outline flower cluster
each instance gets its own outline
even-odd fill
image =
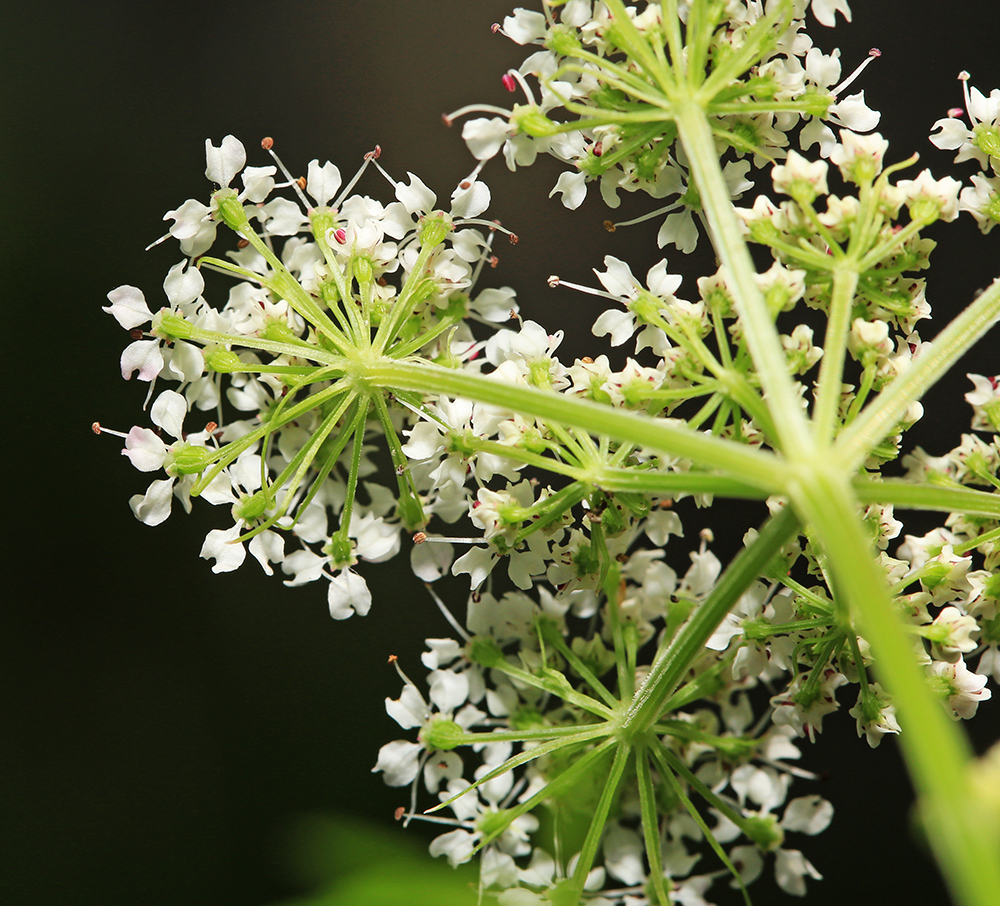
[[[774,192],[728,214],[731,242],[765,245],[774,259],[767,271],[742,276],[731,248],[715,273],[687,283],[663,259],[638,280],[627,263],[608,255],[593,287],[548,281],[602,300],[592,333],[633,354],[559,359],[562,332],[519,317],[512,290],[475,288],[501,227],[480,218],[491,198],[476,169],[453,192],[448,212],[417,177],[393,181],[371,153],[364,161],[388,179],[394,201],[354,194],[333,164],[312,161],[298,180],[280,162],[251,168],[236,138],[206,144],[207,176],[217,187],[206,204],[192,199],[165,215],[185,257],[164,280],[167,305],[155,313],[135,286],[112,290],[106,310],[134,335],[120,362],[124,377],[180,385],[156,394],[147,426],[124,434],[124,453],[139,471],[161,473],[131,507],[150,526],[198,496],[230,508],[231,521],[208,534],[201,552],[219,572],[239,568],[249,552],[269,574],[278,565],[292,587],[324,578],[333,618],[366,613],[373,602],[357,564],[393,558],[408,534],[411,565],[456,632],[426,642],[427,694],[409,676],[387,713],[414,737],[383,745],[375,768],[390,786],[412,789],[398,816],[414,820],[421,784],[448,829],[430,847],[456,865],[480,854],[482,887],[503,905],[699,903],[719,878],[745,889],[770,860],[778,885],[799,896],[820,873],[798,846],[831,823],[833,807],[813,792],[790,797],[801,747],[846,700],[868,745],[910,730],[827,545],[804,487],[839,469],[865,555],[927,684],[951,718],[971,718],[1000,677],[1000,377],[971,375],[972,432],[944,457],[917,450],[902,459],[905,481],[881,477],[922,409],[906,382],[937,354],[916,330],[931,314],[922,277],[934,244],[921,231],[970,205],[957,179],[894,176],[914,161],[887,164],[888,144],[878,133],[860,95],[839,100],[839,61],[818,51],[802,30],[806,1],[646,4],[572,1],[508,17],[501,30],[516,41],[541,47],[509,81],[529,94],[529,105],[466,124],[464,135],[480,162],[502,150],[511,166],[529,163],[540,150],[575,165],[556,187],[572,207],[595,178],[611,204],[621,189],[676,197],[659,238],[690,249],[702,207],[683,140],[697,141],[692,85],[717,148],[735,159],[698,177],[734,199],[768,176]],[[706,528],[682,571],[672,540],[718,495],[760,500],[771,514],[724,570]],[[995,169],[996,105],[975,91],[968,97],[973,129],[941,125],[940,143]],[[903,534],[892,500],[950,513],[940,527],[921,537]],[[470,577],[465,619],[454,617],[434,590],[445,573]],[[207,302],[204,270],[236,278],[221,308]],[[844,0],[813,0],[811,10],[824,25],[850,12]],[[789,413],[801,418],[806,454],[789,448]],[[236,247],[212,257],[220,224],[236,234]],[[851,447],[882,398],[881,423]],[[788,406],[774,397],[775,372],[788,384]],[[773,362],[761,336],[761,320],[773,339]],[[196,410],[214,419],[184,430]],[[536,75],[543,99],[534,101],[527,76]],[[832,194],[833,167],[849,190]],[[797,152],[787,133],[801,126]]]
[[[387,204],[365,195],[350,194],[361,173],[345,187],[336,165],[311,161],[305,178],[274,182],[281,164],[247,168],[244,145],[230,135],[217,147],[206,141],[207,177],[219,187],[207,205],[191,199],[164,217],[188,258],[172,267],[164,283],[167,305],[154,314],[138,287],[122,286],[111,292],[106,310],[137,337],[121,356],[122,375],[150,382],[176,380],[182,387],[158,394],[150,413],[157,431],[136,427],[127,435],[124,452],[139,470],[167,472],[131,503],[140,520],[153,526],[167,519],[175,497],[188,509],[192,495],[231,507],[232,525],[210,532],[201,551],[218,572],[238,568],[249,550],[268,573],[279,563],[291,586],[327,578],[331,613],[338,619],[367,611],[371,599],[363,579],[351,568],[360,560],[379,563],[400,550],[400,532],[420,529],[435,512],[455,513],[446,484],[434,492],[435,477],[408,471],[398,429],[416,403],[359,385],[351,372],[356,363],[378,356],[452,362],[473,360],[482,350],[468,326],[471,319],[491,324],[517,313],[512,290],[473,290],[480,271],[494,259],[491,249],[496,225],[479,219],[491,199],[487,186],[471,177],[454,191],[449,211],[437,210],[435,195],[412,173],[406,183],[387,178],[396,199]],[[384,434],[398,470],[395,488],[364,480],[376,471],[367,437]],[[203,270],[218,270],[236,277],[225,304],[217,309],[205,299]],[[238,244],[221,258],[206,256],[222,223],[237,233]],[[188,434],[181,423],[194,410],[212,410],[216,419]],[[285,536],[297,539],[296,550],[286,551]],[[378,166],[374,151],[362,167]],[[228,188],[239,175],[243,190]],[[279,193],[291,188],[295,201]]]
[[[656,241],[660,247],[670,244],[687,253],[696,247],[702,207],[674,121],[684,83],[697,87],[701,104],[712,119],[718,157],[732,156],[723,169],[732,199],[738,199],[754,185],[747,177],[751,167],[786,158],[793,132],[803,150],[817,143],[826,157],[835,142],[829,123],[864,133],[878,125],[879,114],[866,105],[863,92],[840,96],[878,51],[874,49],[858,70],[842,81],[839,49],[825,55],[805,31],[806,0],[764,4],[761,0],[712,4],[693,17],[687,3],[637,5],[573,0],[559,4],[544,4],[542,12],[518,9],[496,29],[518,44],[537,49],[503,79],[508,91],[522,90],[526,100],[510,109],[474,104],[447,115],[446,122],[477,111],[496,115],[465,120],[462,134],[474,156],[482,161],[502,152],[509,169],[532,164],[539,153],[548,154],[569,165],[552,190],[570,210],[581,206],[590,183],[597,182],[604,202],[613,209],[620,205],[619,192],[645,192],[655,199],[673,199],[641,219],[665,215]],[[851,19],[847,0],[812,1],[812,12],[823,25],[833,26],[837,12]],[[527,80],[537,82],[538,97]],[[687,27],[686,45],[680,31]]]

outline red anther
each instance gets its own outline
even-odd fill
[[[364,158],[365,161],[368,161],[380,158],[381,150],[380,145],[376,145],[373,150],[365,153]]]
[[[394,812],[394,817],[397,822],[405,815],[406,811],[405,807],[397,807]]]
[[[507,91],[513,93],[516,89],[517,86],[514,77],[509,73],[505,73],[502,77],[502,82]]]
[[[499,260],[498,256],[494,255],[488,259],[490,268],[494,269],[498,266]]]
[[[442,120],[445,126],[450,128],[452,125],[452,119],[446,114],[442,114]]]
[[[601,141],[599,141],[594,144],[592,148],[592,152],[595,157],[601,157],[603,153],[603,145]]]
[[[261,146],[263,150],[268,151],[272,149],[274,142],[272,137],[266,137],[261,140]]]
[[[519,238],[516,234],[512,233],[509,236],[509,240],[511,245],[515,245],[519,242]]]
[[[143,335],[143,331],[139,328],[135,328],[131,330],[130,329],[129,334],[130,338],[134,340],[138,340],[142,339]]]
[[[343,245],[346,243],[347,237],[346,230],[342,227],[334,230],[334,237],[338,244]]]
[[[965,112],[963,108],[959,107],[951,108],[947,111],[947,116],[950,118],[958,118],[964,115]]]
[[[417,532],[413,534],[412,540],[414,544],[419,544],[424,543],[427,539],[426,533],[422,532]]]
[[[243,249],[249,246],[249,240],[244,238],[240,238],[237,243],[238,249]]]
[[[96,435],[100,435],[102,433],[101,426],[99,422],[96,421],[92,423],[91,429]]]
[[[616,231],[616,226],[613,222],[609,220],[605,220],[603,226],[607,232],[612,233]]]
[[[466,179],[459,183],[459,189],[466,190],[470,188],[472,184],[469,180]]]
[[[218,424],[214,421],[210,421],[206,424],[205,429],[206,433],[213,434],[218,428]]]
[[[872,57],[880,57],[882,54],[881,50],[873,47],[869,50],[868,55]]]
[[[501,27],[500,23],[493,23],[491,26],[491,32],[495,34],[500,31]]]

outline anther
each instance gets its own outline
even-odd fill
[[[519,237],[514,233],[510,233],[508,237],[511,245],[515,245],[519,242]]]
[[[406,813],[406,808],[401,806],[395,809],[394,813],[394,817],[397,822],[402,819]]]
[[[364,156],[364,161],[374,160],[379,158],[381,154],[381,147],[377,144],[371,151],[367,152]]]
[[[550,288],[555,288],[561,285],[561,281],[559,277],[555,275],[552,275],[547,278],[547,283]]]
[[[128,439],[128,435],[124,433],[103,427],[96,421],[92,423],[91,428],[96,435],[107,434],[124,439]]]
[[[246,248],[250,245],[249,240],[244,238],[240,238],[237,243],[237,248],[242,249]]]
[[[512,75],[508,72],[502,76],[502,83],[508,92],[512,93],[516,90],[517,84]]]
[[[617,228],[616,224],[610,220],[604,220],[603,225],[605,230],[610,233],[614,233]]]
[[[420,544],[426,542],[428,539],[426,533],[422,532],[417,532],[413,534],[412,540],[414,544]]]

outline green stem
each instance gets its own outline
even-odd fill
[[[1000,495],[957,485],[953,487],[911,482],[899,479],[885,479],[881,481],[873,481],[865,477],[857,477],[852,482],[852,487],[859,501],[864,504],[874,503],[891,504],[897,507],[935,511],[993,518],[1000,518]]]
[[[1000,279],[997,279],[925,347],[907,370],[889,385],[840,436],[834,446],[835,453],[847,470],[859,466],[869,451],[894,431],[911,403],[919,398],[956,363],[959,358],[996,323],[1000,313]]]
[[[793,502],[825,551],[840,598],[849,603],[851,614],[858,620],[860,631],[870,644],[884,685],[893,697],[903,725],[900,740],[919,799],[920,812],[928,838],[940,865],[960,903],[976,906],[1000,902],[1000,829],[970,781],[971,752],[962,731],[949,719],[932,691],[914,654],[911,637],[903,630],[902,619],[890,600],[884,570],[879,566],[857,516],[857,502],[845,477],[816,470],[792,492]]]
[[[780,492],[786,480],[786,467],[773,455],[739,444],[669,425],[651,417],[606,406],[587,400],[501,382],[486,376],[425,364],[380,359],[366,365],[354,362],[358,382],[382,387],[465,397],[471,400],[513,410],[525,415],[584,429],[596,435],[606,435],[722,470],[740,481],[760,488],[768,493]]]
[[[692,663],[702,653],[705,644],[726,615],[752,581],[765,572],[769,563],[783,545],[794,536],[799,524],[791,507],[785,507],[762,527],[757,538],[737,555],[722,575],[709,595],[697,608],[669,645],[658,653],[646,679],[634,698],[623,722],[622,730],[637,734],[647,731],[661,715],[665,704],[673,694]]]
[[[781,449],[790,457],[807,458],[813,447],[809,428],[787,367],[787,361],[775,326],[755,278],[757,273],[746,245],[718,159],[710,125],[701,104],[691,98],[677,102],[675,120],[712,234],[714,246],[728,273],[727,281],[744,328],[744,334],[770,410]]]
[[[834,269],[829,316],[825,333],[813,421],[817,444],[826,446],[834,437],[842,383],[845,355],[854,295],[858,280],[858,274],[849,261]]]

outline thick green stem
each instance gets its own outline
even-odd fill
[[[356,374],[358,380],[379,387],[458,396],[561,424],[580,428],[599,436],[604,435],[691,460],[695,463],[719,469],[746,483],[771,493],[781,492],[787,470],[776,457],[743,445],[670,425],[648,416],[602,405],[586,400],[498,381],[489,377],[423,363],[402,362],[380,359],[366,365],[357,365]]]
[[[795,514],[788,506],[763,525],[757,538],[739,553],[719,579],[709,596],[700,604],[669,645],[658,653],[646,679],[634,698],[622,724],[623,732],[640,734],[648,730],[661,716],[665,704],[673,694],[692,663],[702,653],[705,644],[750,583],[767,570],[768,565],[779,550],[794,534],[798,525]]]
[[[892,696],[903,725],[900,740],[919,799],[920,812],[931,847],[959,902],[968,906],[984,906],[1000,902],[1000,833],[970,781],[971,752],[961,729],[949,719],[933,693],[913,651],[913,643],[889,597],[885,573],[878,563],[857,517],[857,503],[847,480],[831,472],[824,474],[816,470],[791,491],[794,505],[827,556],[835,584],[875,656],[881,680]]]
[[[787,362],[777,331],[755,278],[757,273],[742,235],[729,190],[720,166],[710,125],[701,104],[693,100],[678,101],[675,119],[712,234],[716,250],[727,271],[727,284],[731,292],[744,329],[744,334],[771,413],[781,448],[789,458],[806,458],[814,447],[800,400],[788,371]]]

